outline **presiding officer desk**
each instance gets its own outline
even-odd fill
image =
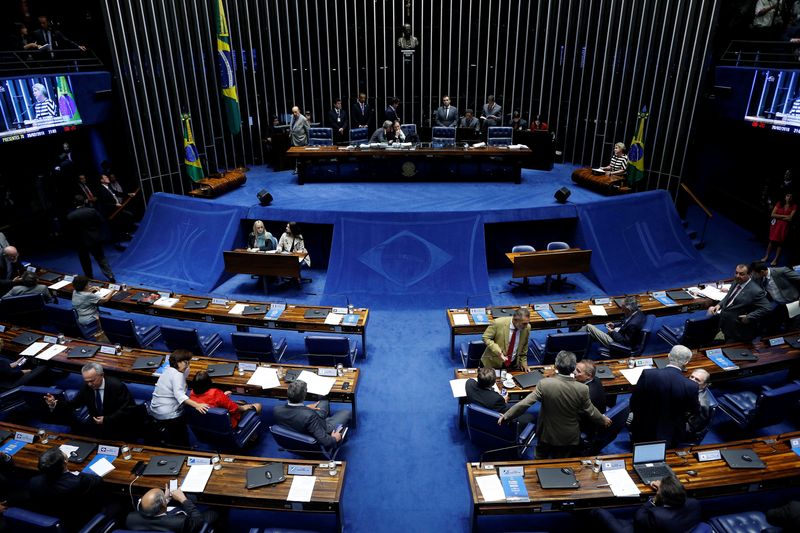
[[[252,327],[294,331],[361,335],[363,355],[367,357],[366,328],[369,316],[369,310],[365,308],[354,308],[352,313],[358,315],[358,321],[353,325],[340,324],[336,325],[325,324],[325,318],[331,307],[288,304],[278,318],[274,320],[265,318],[264,314],[246,315],[231,313],[236,304],[257,305],[267,306],[267,312],[273,303],[241,300],[233,301],[224,300],[225,303],[216,303],[209,297],[183,295],[173,294],[178,300],[173,306],[143,305],[131,299],[140,293],[158,293],[156,290],[137,287],[127,287],[101,306],[130,313],[137,313],[189,321],[234,325],[240,328]],[[58,296],[69,299],[74,291],[70,282],[55,289]],[[187,303],[196,300],[206,300],[210,303],[203,309],[185,309]],[[57,280],[63,280],[65,274],[43,268],[36,271],[38,276],[49,273],[58,274]],[[119,289],[121,286],[95,280],[89,284]],[[306,318],[306,313],[314,310],[321,312],[320,316]],[[57,282],[44,280],[40,278],[38,282],[52,287]]]
[[[224,251],[223,254],[225,271],[232,273],[294,278],[300,281],[301,277],[300,263],[308,254],[304,252],[287,252],[279,253],[274,251],[260,252],[251,252],[246,249],[237,249],[230,251]]]
[[[342,517],[341,499],[347,463],[342,460],[335,475],[330,475],[329,467],[321,467],[319,461],[296,459],[278,459],[226,454],[220,454],[221,469],[213,471],[202,493],[195,493],[198,502],[211,505],[260,510],[279,511],[296,511],[335,514],[338,528],[341,531]],[[131,458],[126,460],[121,453],[112,463],[115,468],[103,477],[104,486],[108,492],[127,497],[130,493],[142,496],[148,489],[166,486],[170,479],[178,478],[180,486],[189,469],[185,461],[178,476],[144,476],[136,480],[131,471],[138,461],[148,462],[152,456],[167,455],[183,455],[205,458],[209,458],[216,454],[194,450],[179,450],[134,444],[130,444]],[[85,437],[66,434],[48,433],[49,443],[43,444],[37,436],[32,444],[26,444],[13,455],[13,462],[17,469],[33,474],[38,473],[38,458],[46,450],[74,440],[120,447],[126,443],[111,441],[99,441]],[[287,497],[295,475],[288,475],[288,464],[312,466],[312,473],[316,478],[310,502],[289,502]],[[279,463],[284,465],[285,481],[275,484],[249,490],[245,488],[247,470],[268,463]],[[37,435],[37,428],[4,422],[0,422],[0,428],[11,431],[12,435],[7,440],[13,439],[16,431]],[[93,451],[82,464],[69,463],[70,470],[82,470],[97,455]]]
[[[472,522],[474,530],[478,516],[509,514],[522,514],[555,511],[567,511],[600,507],[616,507],[637,505],[655,494],[655,490],[643,484],[637,474],[633,471],[631,454],[601,456],[602,461],[624,460],[626,468],[641,494],[637,497],[614,497],[602,473],[596,473],[587,465],[594,457],[581,457],[553,460],[466,463],[466,467],[472,502]],[[800,431],[781,435],[717,444],[696,446],[683,450],[668,450],[666,461],[692,498],[706,498],[800,485],[800,457],[792,450],[790,439],[800,437]],[[524,467],[524,482],[530,502],[485,501],[475,478],[497,473],[497,467],[520,466]],[[695,453],[704,450],[727,449],[739,448],[752,449],[766,465],[766,469],[731,469],[723,459],[699,462]],[[539,483],[536,468],[572,468],[581,487],[572,489],[543,489]],[[690,470],[697,471],[696,476],[687,475]]]
[[[92,358],[69,358],[66,350],[48,360],[32,358],[35,363],[74,373],[80,372],[81,367],[89,361],[98,363],[103,366],[105,372],[127,382],[147,384],[155,384],[159,376],[154,374],[157,367],[141,370],[132,368],[138,357],[148,357],[159,356],[164,360],[168,353],[154,350],[124,347],[121,354],[105,354],[98,351]],[[216,377],[210,373],[216,387],[239,394],[265,398],[286,399],[288,383],[281,377],[279,386],[265,390],[260,386],[246,384],[255,371],[251,370],[242,371],[236,370],[232,376]],[[327,397],[330,401],[351,404],[353,426],[356,422],[356,395],[361,371],[356,368],[344,368],[344,375],[335,377],[336,381]],[[14,338],[26,332],[41,335],[40,343],[49,333],[28,328],[14,326],[0,322],[0,329],[5,328],[0,334],[0,338],[3,342],[2,353],[17,357],[27,347],[13,342]],[[189,377],[193,376],[197,372],[203,370],[207,371],[210,365],[236,363],[236,360],[195,356],[190,361]],[[334,367],[323,367],[278,363],[270,364],[260,363],[259,366],[272,367],[286,372],[292,369],[310,371],[316,374],[320,368],[327,368],[335,371]],[[66,338],[66,347],[71,348],[85,346],[107,346],[111,348],[115,346],[81,339]],[[348,382],[348,389],[342,388]],[[244,363],[257,364],[246,360]]]
[[[512,264],[512,278],[525,278],[523,286],[527,285],[527,277],[532,276],[548,276],[546,282],[546,292],[549,292],[551,284],[551,275],[556,275],[585,272],[589,271],[592,251],[578,248],[559,250],[545,250],[529,252],[509,252],[505,254],[507,258]]]

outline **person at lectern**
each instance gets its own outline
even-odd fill
[[[264,223],[260,220],[256,220],[253,226],[253,230],[248,237],[248,251],[254,252],[261,251],[267,251],[274,250],[275,246],[273,242],[273,238],[271,233],[265,230]]]
[[[620,178],[624,177],[627,170],[628,163],[628,159],[626,147],[624,143],[618,142],[614,145],[613,153],[609,165],[600,168],[605,171],[607,176],[619,176]]]
[[[287,222],[286,230],[280,237],[277,248],[277,252],[288,252],[292,253],[297,252],[306,252],[304,240],[297,222]],[[302,262],[306,267],[310,267],[310,255],[306,255]]]
[[[369,142],[372,143],[386,143],[390,141],[390,138],[393,134],[393,122],[389,120],[385,120],[381,128],[377,129],[372,135]]]
[[[458,120],[458,109],[454,106],[450,106],[450,98],[448,95],[444,95],[442,99],[442,104],[436,111],[434,116],[435,120],[435,125],[441,127],[456,127]]]

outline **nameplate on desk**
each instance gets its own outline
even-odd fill
[[[273,328],[273,330],[276,326],[276,324],[274,321],[268,321],[270,320],[265,321],[266,328]]]
[[[65,276],[64,276],[63,280],[69,282],[67,283],[71,283],[74,279],[74,276],[72,275],[67,275]]]
[[[777,338],[773,338],[769,339],[769,345],[774,347],[785,343],[785,341],[784,337],[775,337]]]
[[[160,298],[171,298],[172,294],[170,291],[158,291],[158,296],[159,294]]]
[[[255,363],[239,362],[238,364],[239,370],[243,372],[246,371],[250,371],[254,372],[257,368],[257,364]]]
[[[108,289],[109,289],[113,291],[117,291],[121,290],[121,286],[118,284],[113,283],[108,285]]]
[[[288,475],[297,475],[308,476],[312,475],[313,471],[312,465],[294,465],[290,464],[288,467]]]
[[[338,326],[332,326],[331,330],[337,333],[340,333],[342,330],[341,326],[336,325]]]
[[[101,346],[99,350],[101,354],[112,355],[116,355],[116,348],[113,346]]]
[[[119,451],[120,451],[119,447],[115,446],[99,444],[98,449],[98,455],[109,455],[115,457],[119,456]]]
[[[55,336],[45,335],[43,338],[43,342],[51,344],[57,344],[59,339]],[[4,331],[0,328],[0,332]]]
[[[721,455],[720,450],[708,450],[706,451],[697,452],[697,458],[699,462],[705,462],[717,460],[721,460]]]
[[[606,305],[611,304],[611,298],[594,298],[593,301],[594,305]]]
[[[486,309],[485,307],[482,307],[478,308],[469,308],[469,313],[474,315],[475,314],[486,314]]]
[[[211,303],[214,305],[228,306],[229,302],[229,300],[224,298],[213,298]]]
[[[37,269],[35,266],[27,266],[26,269],[27,272],[36,273]]]
[[[548,311],[551,309],[550,308],[549,304],[534,304],[534,310],[537,311]]]
[[[34,441],[35,435],[30,433],[20,432],[19,431],[15,433],[14,440],[20,441],[26,443],[32,444]]]
[[[609,471],[616,470],[625,469],[625,460],[612,460],[608,461],[602,461],[602,471]]]
[[[211,458],[207,457],[196,457],[189,456],[187,459],[187,466],[200,465],[211,465]]]
[[[337,375],[337,370],[334,368],[319,368],[317,372],[319,376],[332,377],[336,377]]]
[[[635,366],[638,367],[642,367],[653,366],[654,363],[652,358],[644,358],[642,359],[636,359],[635,362]]]
[[[684,313],[688,311],[688,306],[682,306],[680,310],[681,313]]]
[[[332,307],[331,311],[332,313],[345,315],[348,314],[348,308],[346,307]]]
[[[524,477],[524,467],[520,466],[510,467],[504,467],[500,466],[502,467],[498,467],[498,472],[501,477],[508,476],[513,476]]]

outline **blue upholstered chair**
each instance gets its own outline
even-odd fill
[[[76,314],[72,308],[65,308],[52,304],[46,304],[45,309],[47,320],[48,329],[65,335],[70,337],[77,338],[82,337],[82,332],[77,322]]]
[[[222,342],[221,336],[217,333],[209,335],[201,336],[195,328],[161,325],[161,331],[164,340],[169,350],[173,351],[177,349],[186,349],[196,354],[200,354],[204,356],[210,356],[221,346]]]
[[[270,427],[270,432],[278,445],[284,450],[302,456],[321,456],[329,460],[334,460],[341,449],[341,445],[331,449],[324,447],[312,436],[297,432],[285,426],[275,424]]]
[[[604,414],[612,420],[612,424],[607,428],[599,429],[591,433],[582,433],[581,438],[581,455],[594,455],[598,454],[607,446],[616,439],[617,436],[625,426],[630,410],[628,398],[617,402],[617,404],[608,410]]]
[[[507,146],[512,144],[513,130],[511,127],[503,126],[496,126],[487,128],[487,146]]]
[[[217,449],[240,450],[256,440],[260,434],[262,422],[259,414],[254,410],[250,410],[243,413],[236,428],[232,428],[230,414],[227,409],[216,407],[211,407],[206,414],[201,414],[195,409],[186,409],[187,424],[199,441],[213,446]]]
[[[321,366],[334,366],[340,362],[347,367],[352,367],[357,357],[358,349],[358,343],[344,336],[326,336],[318,335],[305,337],[305,344],[310,365]]]
[[[6,525],[5,531],[9,533],[67,533],[67,529],[63,526],[58,518],[15,507],[9,507],[4,514]],[[111,530],[115,524],[114,520],[104,514],[99,513],[80,529],[78,533],[104,533]]]
[[[417,128],[415,124],[402,124],[400,127],[406,138],[406,142],[411,142],[409,137],[414,137],[418,138]]]
[[[333,133],[331,128],[321,127],[309,128],[308,139],[309,146],[333,146]]]
[[[569,244],[565,242],[561,241],[554,241],[548,243],[547,248],[548,251],[567,250],[571,248]],[[555,283],[561,287],[568,286],[574,288],[576,288],[575,284],[567,282],[567,278],[561,274],[557,274],[556,278]],[[551,276],[548,274],[546,282],[549,292],[549,288],[551,281]]]
[[[791,414],[796,413],[800,396],[800,381],[794,381],[775,389],[764,385],[759,394],[748,391],[726,394],[718,399],[720,409],[742,428],[753,428],[766,426],[782,422]]]
[[[710,429],[711,422],[713,421],[714,417],[719,409],[719,402],[713,394],[711,390],[707,389],[707,395],[709,403],[709,424],[699,432],[694,434],[687,434],[685,444],[692,445],[696,445],[700,444]]]
[[[536,251],[534,247],[529,245],[516,245],[512,247],[511,253],[535,252]],[[528,278],[524,277],[522,283],[515,280],[510,280],[509,283],[513,286],[528,287],[530,286]]]
[[[478,368],[480,365],[480,360],[485,350],[486,346],[482,340],[475,340],[468,343],[460,343],[459,352],[461,358],[462,364],[464,368]]]
[[[697,318],[687,318],[683,326],[677,327],[672,327],[665,324],[658,330],[657,335],[666,342],[672,346],[678,344],[686,346],[689,348],[699,348],[713,345],[715,342],[715,338],[719,330],[719,315],[710,315]]]
[[[238,359],[272,363],[280,362],[286,350],[287,344],[286,338],[279,338],[275,342],[270,334],[251,333],[241,332],[235,332],[231,334],[231,339]]]
[[[437,147],[450,147],[455,145],[456,132],[456,128],[446,127],[437,127],[432,128],[432,146]]]
[[[44,394],[51,394],[58,398],[62,396],[64,392],[62,389],[55,387],[46,387],[38,386],[24,385],[3,391],[0,395],[0,413],[5,414],[11,413],[21,409],[35,409],[40,408],[45,411],[46,407],[44,399]]]
[[[26,294],[17,296],[7,296],[0,299],[0,319],[11,322],[16,325],[35,327],[40,327],[45,321],[45,303],[41,294]]]
[[[363,144],[368,142],[369,138],[369,131],[366,127],[364,128],[354,128],[350,130],[350,145],[358,145]]]
[[[132,319],[126,319],[118,318],[106,315],[100,315],[100,324],[103,331],[111,342],[117,343],[126,346],[138,348],[147,348],[161,336],[159,325],[143,326],[136,326]]]
[[[770,531],[772,526],[767,522],[766,517],[763,512],[753,511],[745,511],[711,518],[709,522],[715,533],[759,533],[765,530]]]
[[[634,346],[629,347],[618,343],[613,343],[608,347],[600,347],[599,352],[603,357],[610,358],[626,358],[638,356],[642,354],[646,346],[655,324],[655,317],[652,315],[647,315],[645,324],[642,329],[639,343]]]
[[[540,364],[553,364],[556,356],[560,351],[565,350],[575,353],[578,359],[582,358],[589,348],[590,340],[588,333],[584,331],[576,331],[578,332],[554,333],[548,334],[543,346],[535,338],[531,337],[530,343],[530,351]]]
[[[502,453],[506,456],[514,455],[519,458],[523,457],[534,440],[535,434],[535,423],[529,423],[524,427],[520,428],[517,421],[513,420],[501,425],[496,424],[501,414],[474,404],[467,404],[466,409],[466,422],[469,440],[486,454],[493,453]]]

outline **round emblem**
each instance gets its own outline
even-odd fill
[[[417,173],[415,165],[411,161],[407,161],[402,164],[401,170],[404,177],[412,177]]]
[[[234,86],[234,74],[232,60],[230,52],[222,51],[218,52],[219,64],[219,72],[221,84],[223,88],[229,88]]]
[[[635,162],[640,160],[643,156],[644,150],[641,144],[636,143],[631,146],[628,153],[629,161]]]
[[[193,145],[189,145],[185,147],[185,160],[189,162],[194,162],[200,157],[195,146]]]

